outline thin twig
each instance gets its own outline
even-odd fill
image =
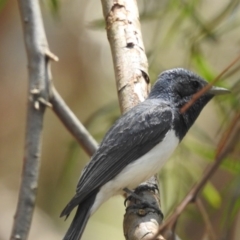
[[[216,240],[217,238],[210,220],[206,210],[201,200],[199,199],[201,198],[197,198],[196,201],[196,205],[199,210],[199,211],[201,214],[205,223],[206,229],[207,232],[211,239],[212,240]]]
[[[98,143],[96,141],[90,134],[66,104],[57,91],[53,86],[52,91],[52,95],[50,101],[52,105],[53,110],[65,126],[69,131],[76,139],[78,142],[90,156],[96,151],[98,147]]]
[[[197,100],[198,99],[212,87],[218,80],[231,68],[240,60],[240,55],[238,55],[237,58],[236,58],[221,72],[214,80],[199,91],[195,94],[193,95],[192,99],[185,104],[180,110],[181,114],[182,113],[186,112],[188,108],[192,106]]]
[[[14,223],[11,235],[11,240],[21,239],[22,240],[26,240],[28,236],[34,209],[38,184],[38,176],[40,164],[40,156],[41,136],[44,112],[45,109],[48,104],[49,94],[49,90],[48,88],[50,79],[49,64],[49,58],[45,53],[50,53],[43,26],[42,18],[38,1],[26,0],[19,0],[19,7],[21,15],[24,32],[24,37],[28,58],[29,80],[29,88],[28,92],[29,94],[27,120],[25,143],[25,150],[23,162],[22,178],[18,201],[17,209],[15,214]],[[57,61],[57,57],[52,54],[53,58]]]
[[[161,234],[170,230],[173,231],[177,220],[180,215],[185,209],[188,204],[195,201],[196,198],[199,193],[208,181],[213,175],[215,173],[219,166],[227,155],[229,153],[230,153],[235,146],[237,142],[236,139],[239,135],[240,133],[240,113],[237,113],[234,117],[229,127],[225,132],[225,133],[219,143],[216,154],[215,161],[211,167],[207,168],[201,180],[194,186],[193,187],[187,195],[178,206],[173,213],[167,220],[159,229],[158,233]]]

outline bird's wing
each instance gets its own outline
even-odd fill
[[[62,215],[68,215],[73,208],[80,203],[94,191],[102,186],[107,182],[113,178],[126,167],[126,166],[145,154],[164,138],[166,133],[172,128],[173,114],[171,108],[165,103],[156,103],[149,100],[146,101],[138,105],[121,117],[106,134],[99,148],[94,155],[89,163],[85,168],[77,185],[76,194],[63,211]]]

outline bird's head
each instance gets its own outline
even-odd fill
[[[188,70],[181,68],[176,68],[169,70],[165,71],[160,74],[149,95],[149,99],[164,99],[174,104],[175,106],[180,108],[188,102],[193,96],[196,93],[208,84],[204,79],[192,72]],[[224,94],[229,92],[227,89],[213,86],[210,90],[205,93],[194,103],[195,107],[199,106],[199,107],[203,108],[210,99],[216,95]]]
[[[182,107],[192,99],[193,95],[199,91],[208,84],[204,79],[190,71],[180,68],[170,70],[166,71],[160,74],[149,95],[149,99],[159,100],[168,102],[171,106],[179,112]],[[216,95],[224,94],[230,92],[227,89],[213,86],[205,93],[198,98],[190,107],[187,111],[181,114],[176,114],[174,119],[175,123],[175,127],[177,132],[180,139],[182,139],[188,130],[196,120],[201,111],[208,102]]]

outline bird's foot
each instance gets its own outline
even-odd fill
[[[158,184],[142,184],[140,185],[136,188],[134,192],[137,193],[145,191],[151,191],[155,194],[158,194],[159,193],[159,189],[157,185]]]
[[[140,196],[134,192],[128,189],[129,188],[125,188],[123,189],[129,196],[125,199],[124,204],[125,208],[128,200],[129,201],[137,200],[141,203],[136,203],[127,207],[126,210],[131,209],[142,209],[149,208],[154,209],[157,213],[157,214],[161,215],[161,216],[163,220],[164,216],[160,209],[156,206],[153,204],[152,204],[145,200]],[[136,192],[140,192],[140,188],[139,190],[140,187],[142,191],[144,187],[144,190],[150,190],[155,192],[156,188],[158,191],[158,188],[154,187],[149,189],[149,187],[145,185],[143,186],[138,187],[138,191]]]

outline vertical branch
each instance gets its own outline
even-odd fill
[[[48,86],[49,88],[50,73],[48,69],[49,62],[49,58],[58,59],[48,50],[48,46],[43,26],[42,18],[38,1],[26,0],[19,0],[19,7],[23,26],[25,43],[28,57],[29,85],[28,94],[29,94],[25,143],[25,150],[23,162],[22,177],[17,208],[14,220],[14,223],[11,235],[11,240],[18,239],[24,240],[27,239],[33,214],[35,203],[38,184],[38,177],[40,162],[40,158],[41,136],[44,112],[47,104],[48,106],[49,92]]]
[[[122,114],[146,98],[149,92],[148,62],[146,57],[142,39],[137,5],[136,0],[102,0],[103,12],[105,18],[107,34],[111,48],[116,80],[120,106]]]
[[[141,33],[138,10],[137,4],[136,0],[102,0],[103,12],[106,24],[107,35],[111,48],[118,94],[119,102],[122,114],[142,101],[147,97],[150,89],[148,71],[148,64],[143,44]],[[147,211],[140,209],[135,211],[127,209],[124,219],[124,232],[125,238],[129,240],[135,239],[149,239],[157,232],[158,226],[161,222],[163,218],[153,211]],[[143,183],[137,188],[135,192],[140,195],[143,199],[152,203],[159,207],[159,197],[154,193],[147,190],[146,186],[158,186],[157,177],[152,177],[149,181]],[[133,205],[136,203],[132,201],[128,205]]]

